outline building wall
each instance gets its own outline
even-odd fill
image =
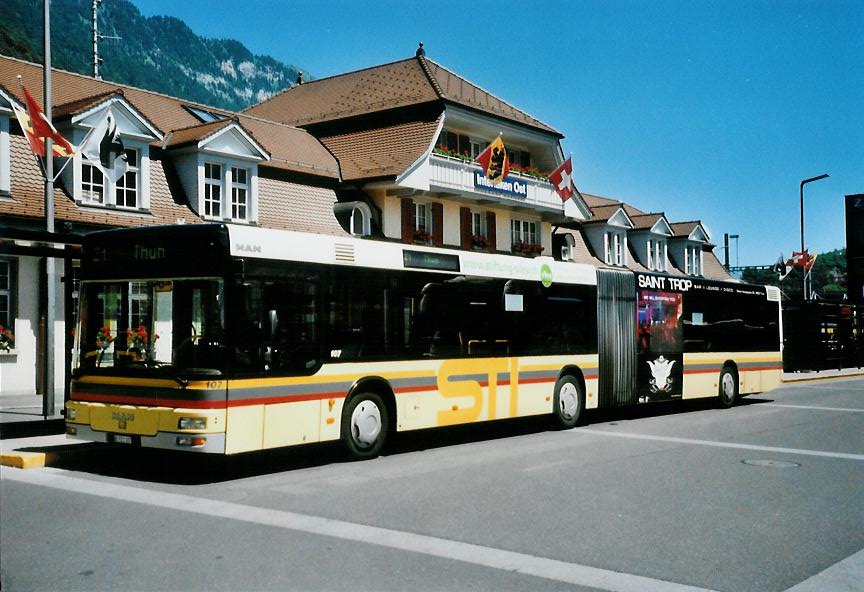
[[[39,257],[17,257],[17,277],[15,277],[16,309],[13,332],[15,336],[15,354],[0,354],[0,396],[15,395],[36,395],[37,369],[37,339],[39,324],[39,286],[40,280]],[[54,328],[55,376],[55,398],[62,401],[65,376],[63,356],[65,335],[63,285],[60,280],[63,274],[63,260],[57,260],[55,289],[57,297]]]

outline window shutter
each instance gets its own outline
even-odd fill
[[[415,213],[414,203],[412,199],[408,198],[403,198],[401,201],[401,216],[402,242],[409,243],[413,242],[413,238],[415,225],[414,219]]]
[[[467,250],[471,248],[472,226],[472,217],[470,208],[466,207],[460,207],[460,247]]]
[[[432,244],[436,246],[441,246],[443,243],[443,204],[435,202],[431,204],[432,216]]]
[[[496,218],[495,213],[490,211],[486,213],[487,229],[487,237],[489,244],[489,251],[494,253],[497,249],[496,244]]]

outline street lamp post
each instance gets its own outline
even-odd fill
[[[804,185],[813,182],[829,177],[829,174],[823,174],[800,181],[800,230],[801,248],[802,258],[805,249],[804,232]],[[803,296],[804,300],[808,300],[807,287],[807,275],[805,270],[803,285]]]

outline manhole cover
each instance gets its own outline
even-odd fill
[[[748,459],[741,462],[744,464],[753,466],[779,468],[796,468],[801,466],[800,463],[785,461],[762,459]]]

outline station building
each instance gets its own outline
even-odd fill
[[[45,233],[43,176],[12,109],[25,107],[18,75],[41,105],[42,66],[0,55],[0,324],[15,337],[0,348],[0,395],[41,394],[45,355],[45,257],[56,257],[58,306],[55,311],[54,352],[70,352],[75,299],[75,269],[81,236],[98,229],[166,224],[217,222],[492,252],[521,257],[547,256],[589,265],[733,280],[716,258],[708,234],[700,221],[675,222],[615,199],[578,192],[563,203],[547,175],[564,161],[560,132],[426,57],[422,47],[408,59],[295,85],[239,114],[148,91],[58,70],[52,74],[54,126],[77,147],[109,116],[116,122],[127,156],[128,172],[114,182],[84,156],[55,160],[55,172],[65,165],[55,184],[55,234]],[[500,184],[492,185],[474,159],[498,137],[506,147],[512,171]],[[69,371],[69,355],[55,355],[55,391],[62,394]],[[145,314],[148,304],[143,294],[134,314]]]

